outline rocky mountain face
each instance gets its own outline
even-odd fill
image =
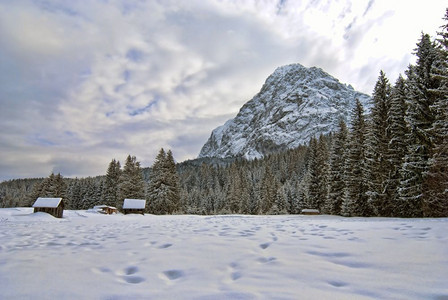
[[[338,80],[319,68],[313,67],[307,68],[299,64],[293,64],[277,68],[273,74],[269,76],[258,94],[257,94],[241,108],[237,116],[214,130],[200,152],[199,157],[244,157],[248,159],[259,158],[267,154],[299,146],[307,143],[311,137],[336,131],[339,118],[343,118],[347,122],[355,103],[355,99],[359,99],[366,109],[370,106],[370,96],[356,91],[349,85],[342,84]]]

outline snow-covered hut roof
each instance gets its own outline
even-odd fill
[[[145,209],[146,201],[147,200],[135,199],[124,199],[123,208],[124,209]]]
[[[62,198],[45,198],[39,197],[35,202],[32,207],[41,207],[54,208],[58,207],[60,203],[62,200]]]

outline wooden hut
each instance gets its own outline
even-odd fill
[[[306,215],[319,215],[320,213],[318,209],[302,209],[301,214]]]
[[[123,206],[123,213],[126,214],[132,213],[135,214],[140,214],[144,215],[145,208],[146,204],[146,200],[136,199],[124,199]]]
[[[99,206],[94,206],[94,210],[95,210],[100,213],[104,214],[108,214],[109,215],[115,213],[117,213],[117,208],[111,206],[103,205],[97,205]]]
[[[63,198],[45,198],[39,197],[35,202],[32,207],[34,208],[34,213],[39,212],[43,212],[48,213],[52,215],[57,218],[63,218],[64,203],[62,199]]]

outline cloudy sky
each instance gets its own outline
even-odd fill
[[[15,178],[48,176],[53,171],[66,177],[103,175],[111,159],[115,158],[123,162],[128,154],[135,155],[143,166],[150,166],[160,147],[171,148],[177,161],[195,158],[213,129],[236,115],[240,107],[259,91],[265,79],[279,66],[298,62],[307,67],[317,66],[358,90],[370,94],[379,72],[382,68],[392,81],[414,61],[412,52],[422,31],[434,36],[442,22],[446,1],[368,0],[282,0],[278,1],[248,0],[193,0],[177,1],[163,0],[21,1],[0,0],[0,181]]]

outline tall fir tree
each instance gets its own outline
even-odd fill
[[[144,199],[145,195],[144,183],[142,171],[140,165],[135,156],[128,155],[124,166],[120,176],[119,192],[120,198],[120,204],[125,198],[138,199]]]
[[[406,121],[408,128],[407,140],[408,146],[407,154],[401,172],[401,180],[399,190],[399,196],[400,204],[398,212],[400,216],[407,217],[423,217],[423,189],[424,175],[428,170],[428,162],[431,157],[432,147],[431,135],[429,131],[433,124],[435,118],[430,106],[434,105],[435,96],[431,91],[438,88],[439,84],[439,80],[435,79],[431,74],[433,66],[437,59],[437,53],[435,45],[427,34],[423,34],[416,48],[417,61],[415,66],[410,66],[407,73],[409,84],[409,90],[407,101]]]
[[[406,106],[407,88],[405,79],[400,75],[391,91],[390,103],[390,107],[387,118],[388,128],[387,128],[390,139],[387,152],[387,158],[389,163],[390,169],[385,186],[385,196],[390,200],[392,215],[396,215],[399,207],[398,204],[398,188],[400,184],[401,178],[400,170],[403,164],[405,156],[407,152],[407,142],[406,138],[407,134],[407,129],[405,119]]]
[[[369,188],[367,193],[371,204],[374,209],[376,215],[381,216],[392,216],[392,205],[391,200],[386,194],[386,187],[387,179],[389,175],[391,167],[387,158],[388,154],[388,147],[390,139],[388,128],[388,117],[390,106],[390,101],[391,87],[385,73],[381,71],[375,86],[373,93],[373,105],[370,116],[370,126],[368,126],[367,152],[366,155],[367,159],[368,179]]]
[[[121,174],[121,166],[119,161],[113,159],[110,163],[107,170],[105,179],[103,195],[104,195],[104,201],[106,205],[118,207],[120,204],[119,190]]]
[[[433,78],[439,81],[439,87],[430,91],[435,97],[434,103],[430,108],[434,116],[434,123],[429,131],[431,135],[433,144],[432,155],[428,163],[428,170],[425,174],[425,179],[423,185],[423,215],[426,217],[448,217],[448,9],[447,7],[444,18],[445,24],[440,28],[442,29],[438,34],[438,49],[437,47],[438,59],[433,65],[432,74]]]
[[[341,215],[342,204],[347,196],[346,176],[347,176],[346,168],[347,164],[347,154],[348,132],[347,126],[342,118],[339,122],[339,129],[337,133],[334,137],[331,149],[330,160],[329,183],[329,191],[327,203],[327,210],[330,214],[337,215]]]
[[[275,202],[278,188],[279,188],[279,184],[277,180],[274,176],[269,166],[266,166],[263,178],[262,179],[260,189],[259,203],[258,207],[259,209],[258,214],[268,214]]]
[[[149,212],[156,214],[171,214],[178,210],[180,206],[180,195],[178,177],[173,156],[170,150],[167,154],[163,148],[159,152],[152,167],[151,174],[146,197],[149,203]],[[199,198],[195,206],[199,207]]]
[[[343,204],[343,214],[347,216],[371,216],[373,212],[372,208],[368,201],[368,198],[366,194],[368,190],[368,173],[366,169],[366,125],[363,106],[357,98],[356,100],[356,104],[352,113],[350,137],[348,156],[347,182],[348,198]]]
[[[310,208],[315,208],[324,213],[326,209],[325,205],[328,195],[328,180],[329,164],[328,166],[329,154],[326,138],[321,134],[318,141],[314,136],[310,141],[310,153],[308,171],[310,175],[309,192],[309,204]]]
[[[170,213],[177,212],[180,208],[180,196],[179,177],[176,169],[176,165],[172,151],[169,149],[167,153],[166,159],[166,163],[168,172],[168,182],[170,187],[168,197],[171,204]]]
[[[33,204],[35,200],[39,197],[48,197],[65,198],[66,196],[67,186],[65,181],[59,172],[56,176],[53,171],[48,177],[41,181],[41,183],[34,186],[33,190],[30,195],[30,204]]]

